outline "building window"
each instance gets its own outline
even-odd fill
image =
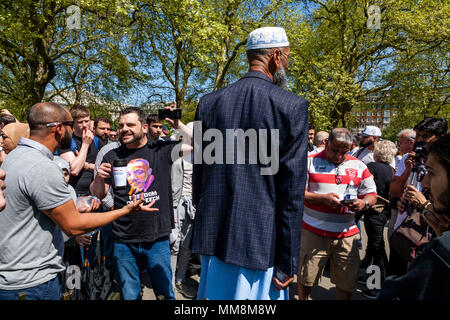
[[[384,117],[390,117],[390,112],[391,111],[388,110],[384,111]]]
[[[390,118],[384,118],[383,124],[384,122],[385,124],[390,122]]]

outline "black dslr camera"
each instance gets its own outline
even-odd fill
[[[413,149],[416,155],[414,158],[415,161],[424,161],[424,160],[427,156],[428,155],[425,142],[415,142]]]
[[[414,166],[412,170],[413,173],[416,173],[418,182],[421,182],[423,178],[427,171],[425,165],[425,160],[428,154],[426,147],[426,143],[424,142],[416,142],[414,145],[413,150],[416,154],[414,158]]]
[[[409,181],[409,184],[417,188],[419,187],[419,183],[421,183],[423,179],[427,172],[425,164],[425,160],[427,156],[427,151],[425,142],[416,142],[414,145],[413,150],[416,154],[413,159],[414,159],[414,166],[413,166]],[[413,206],[406,202],[406,210],[409,216],[413,210]]]

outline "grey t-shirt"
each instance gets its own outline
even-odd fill
[[[361,148],[361,147],[357,149],[352,151],[351,155],[358,158],[359,159],[366,165],[372,162],[374,162],[373,151],[366,148]]]
[[[53,221],[42,211],[52,209],[72,200],[72,197],[66,184],[61,169],[52,161],[53,156],[49,150],[41,144],[29,139],[21,138],[18,147],[9,153],[2,165],[2,169],[6,171],[6,187],[4,191],[6,202],[6,207],[0,214],[0,290],[18,290],[33,287],[46,282],[55,278],[57,274],[65,269],[62,259],[64,247],[63,237],[61,231]]]

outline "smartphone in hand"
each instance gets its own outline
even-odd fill
[[[162,120],[164,120],[165,118],[174,119],[172,120],[181,119],[182,115],[181,109],[179,108],[171,110],[169,109],[158,109],[158,118]]]
[[[277,269],[276,274],[277,275],[275,275],[278,280],[282,283],[286,282],[289,278],[289,276],[283,272],[281,270]]]
[[[340,203],[343,205],[348,205],[354,203],[354,202],[356,199],[351,200],[349,199],[342,199],[344,200],[340,200]]]

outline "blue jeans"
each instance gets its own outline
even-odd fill
[[[0,300],[19,300],[19,294],[23,292],[25,293],[25,300],[61,300],[61,286],[59,276],[56,276],[55,278],[37,286],[25,289],[15,290],[0,290]]]
[[[148,270],[148,274],[156,297],[163,294],[165,300],[171,300],[175,299],[172,286],[172,272],[170,264],[170,250],[168,236],[153,242],[146,242],[135,244],[125,244],[114,241],[114,259],[116,263],[116,270],[119,277],[122,299],[127,300],[140,300],[141,284],[140,276],[143,271]]]

